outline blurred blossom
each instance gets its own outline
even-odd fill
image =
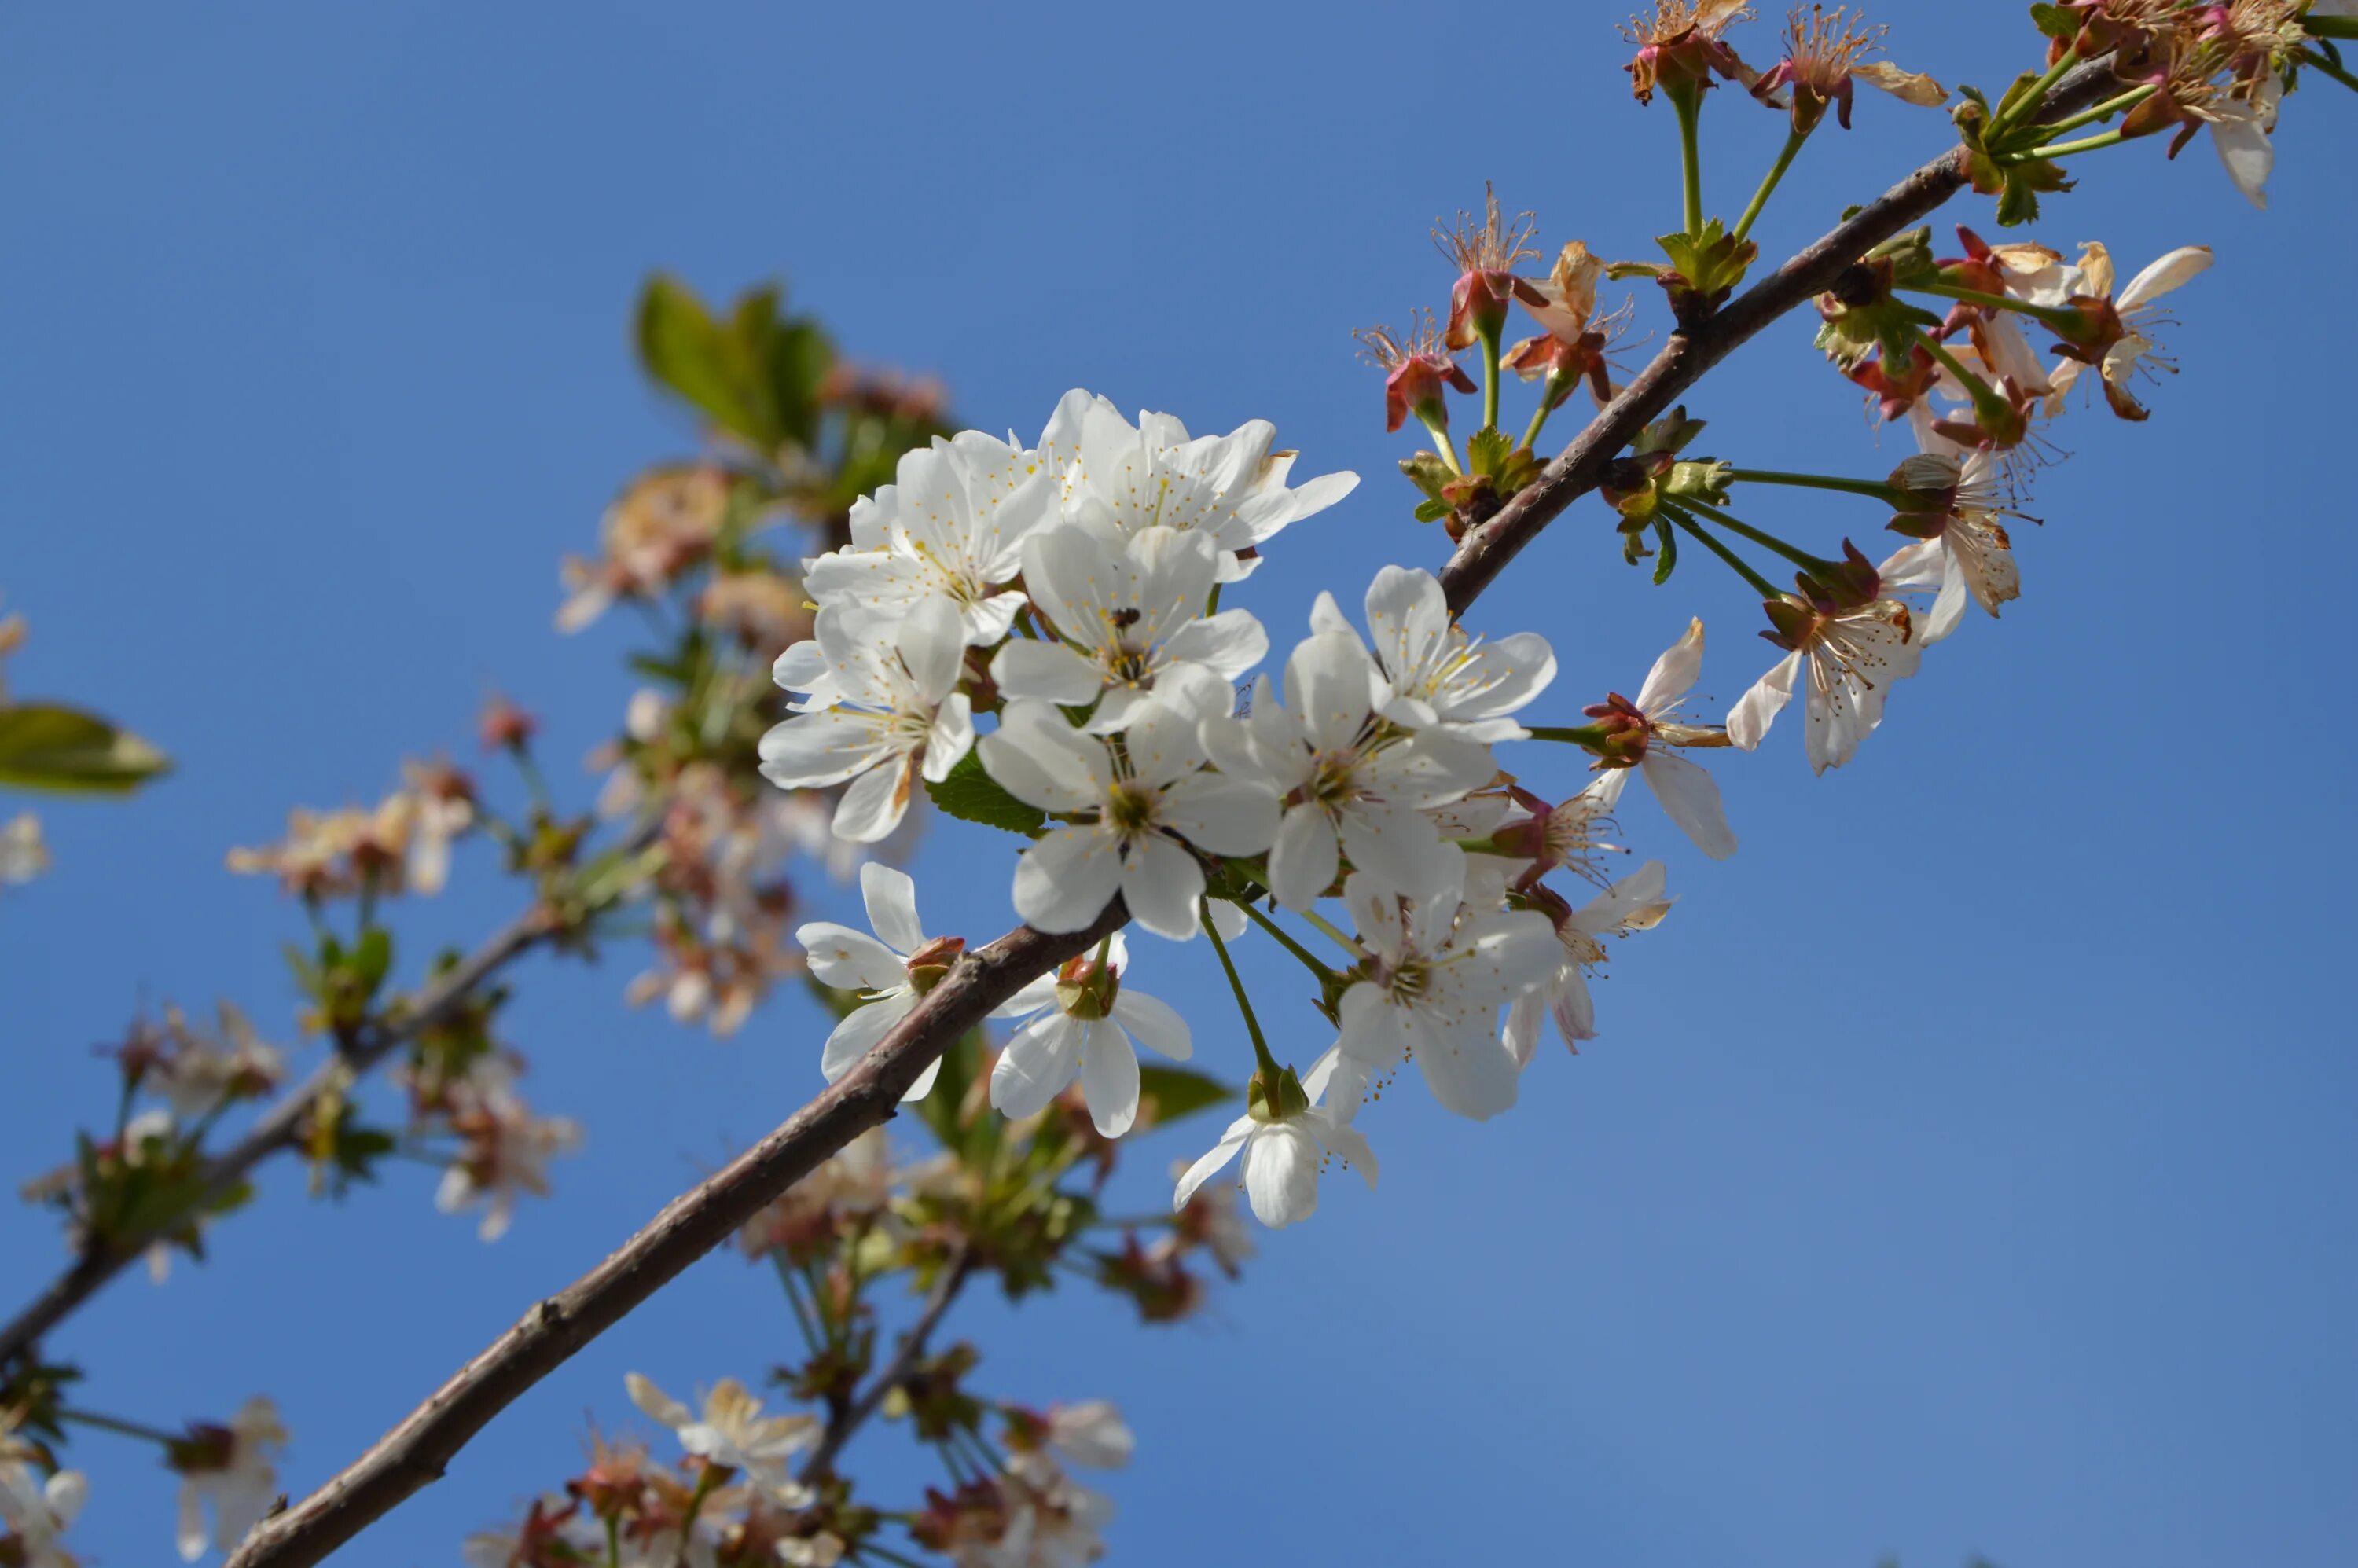
[[[601,554],[595,561],[566,557],[560,573],[570,596],[557,612],[557,624],[562,632],[577,631],[595,621],[619,598],[652,599],[660,596],[675,580],[708,557],[727,514],[731,481],[727,471],[710,464],[657,469],[638,478],[608,510],[602,525]]]
[[[181,1474],[177,1545],[184,1561],[196,1562],[209,1547],[229,1552],[268,1514],[279,1490],[274,1458],[288,1439],[270,1400],[258,1396],[249,1400],[227,1425],[192,1425],[189,1437],[174,1446],[167,1462]],[[204,1526],[204,1513],[210,1508],[214,1522],[210,1533]]]
[[[577,1152],[584,1141],[580,1127],[568,1117],[537,1118],[514,1092],[511,1065],[495,1057],[478,1060],[471,1075],[446,1087],[449,1125],[460,1140],[460,1149],[446,1170],[436,1195],[436,1207],[449,1214],[480,1204],[486,1209],[478,1232],[485,1241],[496,1240],[510,1226],[518,1194],[548,1196],[547,1163],[553,1157]]]
[[[19,814],[0,827],[0,885],[22,885],[42,873],[51,864],[38,817],[28,812]]]

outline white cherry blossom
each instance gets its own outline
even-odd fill
[[[839,605],[822,607],[814,625],[838,706],[797,714],[769,730],[760,741],[761,773],[780,788],[815,788],[852,781],[838,804],[832,826],[838,838],[871,844],[888,837],[902,822],[919,774],[937,784],[966,753],[974,741],[969,699],[956,688],[962,672],[963,646],[957,609],[943,599],[928,599],[903,610],[887,624],[873,614]]]
[[[58,1470],[42,1479],[30,1465],[0,1450],[0,1521],[12,1533],[3,1543],[16,1554],[8,1560],[26,1568],[75,1568],[75,1561],[61,1545],[61,1535],[80,1513],[87,1500],[88,1482],[81,1471]]]
[[[1093,1121],[1100,1135],[1117,1139],[1135,1122],[1141,1098],[1141,1074],[1132,1037],[1172,1060],[1186,1060],[1192,1053],[1191,1032],[1177,1011],[1162,1000],[1137,991],[1127,983],[1128,956],[1121,934],[1114,933],[1106,946],[1103,965],[1087,954],[1026,986],[1001,1010],[1000,1016],[1033,1015],[1007,1041],[990,1076],[991,1106],[1013,1119],[1036,1115],[1078,1077]]]
[[[1710,858],[1725,860],[1735,853],[1738,842],[1727,824],[1718,786],[1705,770],[1677,753],[1677,747],[1704,740],[1722,744],[1716,730],[1685,723],[1679,718],[1683,699],[1699,676],[1704,642],[1704,622],[1694,618],[1685,634],[1653,665],[1634,703],[1623,704],[1617,697],[1599,720],[1606,725],[1623,724],[1615,738],[1623,753],[1634,749],[1639,753],[1635,767],[1607,767],[1587,792],[1600,812],[1615,810],[1631,771],[1640,773],[1667,816]]]
[[[1916,633],[1926,647],[1945,639],[1960,626],[1969,599],[1996,618],[2001,604],[2020,596],[2019,570],[2002,518],[2019,515],[1999,461],[1988,451],[1964,449],[1933,433],[1927,433],[1928,451],[1904,460],[1893,477],[1901,488],[1923,497],[1929,511],[1903,514],[1896,522],[1938,531],[1917,538],[1887,558],[1877,569],[1887,593],[1933,595],[1931,607]]]
[[[897,869],[871,860],[859,870],[863,903],[875,935],[871,936],[834,922],[812,922],[798,927],[795,938],[806,950],[811,975],[826,987],[862,992],[863,1001],[839,1021],[823,1045],[822,1074],[830,1084],[847,1074],[905,1017],[963,952],[962,938],[927,938],[917,913],[913,878]],[[939,1072],[938,1059],[926,1066],[903,1097],[903,1102],[920,1100],[931,1090]],[[1010,1016],[1014,1011],[1011,1001],[992,1015]]]
[[[183,1479],[178,1492],[177,1545],[183,1560],[195,1563],[211,1547],[225,1552],[233,1551],[268,1512],[280,1491],[274,1459],[288,1438],[270,1399],[257,1395],[247,1401],[225,1427],[193,1429],[189,1448],[200,1450],[180,1465]],[[204,1525],[204,1512],[209,1506],[215,1522],[209,1532]]]
[[[1863,739],[1878,726],[1891,685],[1918,672],[1923,649],[1906,605],[1884,596],[1880,579],[1848,546],[1852,568],[1844,599],[1783,597],[1767,606],[1776,631],[1761,634],[1789,653],[1730,709],[1726,728],[1731,743],[1745,751],[1756,750],[1799,686],[1803,689],[1806,718],[1805,752],[1817,773],[1849,762]]]
[[[1097,735],[1120,731],[1150,696],[1195,717],[1228,712],[1233,704],[1231,684],[1266,655],[1268,636],[1251,612],[1237,608],[1205,615],[1217,567],[1211,535],[1155,526],[1115,539],[1074,525],[1036,533],[1025,543],[1024,581],[1034,609],[1045,617],[1057,640],[1012,638],[1001,648],[990,670],[1003,697],[1097,708],[1084,728]]]
[[[1344,992],[1339,1004],[1340,1050],[1347,1062],[1378,1073],[1414,1059],[1437,1102],[1455,1113],[1481,1120],[1510,1108],[1518,1095],[1518,1068],[1499,1038],[1499,1009],[1548,980],[1559,964],[1559,949],[1546,916],[1527,911],[1495,913],[1463,904],[1463,866],[1455,874],[1413,896],[1402,896],[1362,872],[1346,883],[1345,897],[1369,957],[1363,977]]]
[[[674,1432],[685,1452],[716,1465],[729,1466],[772,1488],[795,1487],[789,1462],[820,1438],[821,1423],[814,1417],[795,1411],[764,1418],[762,1402],[734,1379],[724,1379],[700,1396],[701,1413],[693,1412],[639,1373],[629,1372],[624,1380],[631,1400],[647,1416]]]
[[[1518,999],[1509,1008],[1503,1041],[1519,1069],[1532,1060],[1546,1019],[1552,1016],[1568,1047],[1595,1036],[1594,1008],[1586,976],[1606,960],[1603,937],[1650,929],[1660,923],[1675,900],[1665,893],[1665,870],[1660,861],[1650,861],[1575,912],[1558,906],[1553,927],[1561,950],[1558,967],[1543,986]]]
[[[1187,939],[1197,931],[1206,874],[1189,846],[1221,856],[1253,854],[1268,849],[1277,828],[1275,794],[1258,782],[1206,772],[1195,719],[1155,701],[1137,710],[1117,749],[1072,727],[1057,710],[1044,703],[1020,700],[1008,705],[999,729],[979,741],[981,760],[994,780],[1021,800],[1044,811],[1079,819],[1054,829],[1023,852],[1014,875],[1013,900],[1017,913],[1034,928],[1048,932],[1082,931],[1120,893],[1131,916],[1145,929],[1173,939]]]
[[[1343,859],[1395,888],[1428,885],[1447,873],[1454,853],[1424,810],[1451,804],[1490,781],[1497,770],[1487,745],[1444,729],[1412,733],[1378,718],[1390,691],[1355,636],[1326,632],[1308,638],[1294,649],[1284,672],[1286,703],[1277,704],[1266,675],[1257,680],[1248,712],[1242,718],[1205,719],[1204,742],[1223,773],[1262,780],[1287,802],[1268,860],[1269,886],[1282,905],[1299,911],[1310,909],[1336,881]]]
[[[1470,637],[1450,616],[1444,590],[1432,573],[1387,565],[1378,572],[1364,599],[1375,661],[1386,687],[1381,717],[1409,729],[1423,729],[1441,724],[1471,740],[1492,743],[1526,738],[1526,731],[1509,717],[1540,695],[1553,679],[1557,665],[1548,643],[1536,633],[1516,633],[1492,643]],[[1357,637],[1330,593],[1321,591],[1311,615],[1313,632]]]
[[[1286,482],[1295,453],[1271,450],[1275,428],[1266,421],[1253,420],[1224,437],[1190,438],[1183,423],[1167,414],[1143,413],[1132,427],[1109,401],[1099,396],[1080,406],[1077,458],[1062,470],[1062,513],[1066,519],[1104,533],[1124,536],[1155,525],[1209,535],[1219,551],[1219,581],[1240,580],[1259,563],[1247,556],[1291,524],[1334,505],[1356,488],[1357,474],[1338,471],[1290,489]]]
[[[893,484],[881,488],[851,511],[851,547],[805,561],[805,589],[819,605],[847,604],[897,616],[931,599],[947,599],[959,611],[964,643],[978,646],[992,646],[1006,635],[1025,596],[1007,587],[1020,573],[1022,538],[1054,515],[1056,482],[1041,463],[1011,491],[1000,487],[1001,475],[975,460],[991,445],[988,437],[962,447],[945,438],[900,458]]]
[[[1311,1217],[1318,1204],[1318,1177],[1330,1157],[1357,1170],[1371,1191],[1377,1186],[1378,1164],[1365,1136],[1350,1124],[1357,1108],[1355,1094],[1344,1093],[1342,1106],[1317,1103],[1333,1098],[1336,1076],[1344,1076],[1347,1089],[1357,1079],[1337,1073],[1339,1052],[1330,1049],[1300,1082],[1311,1106],[1278,1119],[1249,1113],[1233,1120],[1217,1143],[1181,1174],[1174,1192],[1174,1211],[1184,1211],[1205,1181],[1242,1154],[1241,1183],[1253,1213],[1265,1225],[1276,1229]]]
[[[2212,144],[2230,179],[2255,207],[2264,211],[2267,208],[2266,184],[2276,161],[2273,134],[2278,116],[2282,94],[2282,81],[2272,71],[2263,76],[2252,90],[2252,97],[2225,100],[2212,106],[2210,128]]]
[[[2117,319],[2118,334],[2104,345],[2097,366],[2101,385],[2115,412],[2124,418],[2142,421],[2148,413],[2129,389],[2135,378],[2154,369],[2175,373],[2176,363],[2164,354],[2155,332],[2169,321],[2158,301],[2211,266],[2213,257],[2210,246],[2195,245],[2171,250],[2139,272],[2111,303]],[[2081,265],[2082,292],[2100,300],[2111,293],[2115,267],[2104,246],[2091,243]],[[2067,394],[2088,366],[2080,360],[2067,358],[2051,377],[2056,401]]]

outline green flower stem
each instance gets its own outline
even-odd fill
[[[1718,557],[1742,578],[1767,601],[1783,598],[1782,592],[1760,576],[1718,538],[1696,524],[1693,519],[1675,512],[1667,512],[1672,522],[1691,535]]]
[[[1699,145],[1700,91],[1692,84],[1668,90],[1676,116],[1681,142],[1684,232],[1691,236],[1700,235],[1704,226]]]
[[[2022,161],[2062,157],[2109,147],[2128,139],[2125,132],[2114,129],[2078,140],[2046,144],[2007,161]]]
[[[1732,238],[1739,243],[1746,238],[1810,135],[1808,130],[1795,130],[1790,133],[1778,157],[1768,171],[1733,232]]]
[[[1335,971],[1322,963],[1301,944],[1253,903],[1244,903],[1238,905],[1245,914],[1303,964],[1323,984],[1336,979]]]
[[[1283,1072],[1271,1053],[1240,978],[1217,929],[1206,919],[1205,928],[1233,991],[1254,1049],[1258,1067],[1268,1093],[1273,1096]]]
[[[1536,451],[1537,442],[1558,401],[1555,395],[1561,379],[1558,373],[1551,371],[1542,385],[1541,399],[1520,443],[1523,449]]]
[[[1301,912],[1306,921],[1335,942],[1352,957],[1355,962],[1366,956],[1357,943],[1314,911]]]
[[[2100,122],[2114,114],[2134,107],[2159,90],[2155,84],[2148,83],[2132,89],[2077,114],[2045,125],[2041,128],[2052,134],[2059,134]]]
[[[1996,139],[2000,133],[2039,111],[2043,105],[2049,93],[2080,60],[2074,49],[2069,49],[2045,71],[2030,90],[2011,109],[1995,114],[1983,137],[1985,146]]]
[[[1899,498],[1894,487],[1885,482],[1786,471],[1733,469],[1724,475],[1729,482],[1749,482],[1814,489],[1867,496],[1897,505]]]
[[[1967,387],[1977,406],[1986,401],[2003,404],[2006,401],[1981,377],[1969,369],[1935,338],[1920,334],[1918,341],[1955,377]]]
[[[2009,297],[1948,284],[1931,283],[1900,285],[1905,290],[1956,300],[1987,308],[2009,310],[2046,323],[2060,332],[2067,332],[2076,328],[2080,322],[2076,313],[2065,308],[2040,306]]]
[[[1574,745],[1593,750],[1603,743],[1606,737],[1603,730],[1596,726],[1564,727],[1526,726],[1531,739]]]
[[[2319,70],[2342,85],[2358,92],[2358,76],[2354,76],[2347,70],[2336,64],[2320,51],[2303,49],[2299,57],[2303,64]]]
[[[1477,329],[1483,372],[1484,429],[1494,429],[1498,427],[1500,392],[1500,347],[1501,327],[1496,324]]]
[[[1689,499],[1681,501],[1681,508],[1780,555],[1807,571],[1822,574],[1835,570],[1834,564],[1790,544],[1775,535],[1756,527],[1707,504]]]
[[[782,1250],[773,1249],[771,1256],[798,1328],[807,1346],[815,1356],[820,1347],[820,1338],[801,1297],[792,1263]]]
[[[1462,476],[1465,470],[1458,458],[1452,439],[1444,424],[1419,410],[1417,417],[1435,441],[1439,454],[1452,473]]]
[[[2335,16],[2310,15],[2300,19],[2303,27],[2312,38],[2358,40],[2358,16]]]
[[[168,1449],[175,1447],[186,1441],[186,1434],[169,1433],[123,1419],[92,1412],[61,1408],[55,1412],[60,1421],[156,1444]]]

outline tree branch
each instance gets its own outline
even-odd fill
[[[807,1484],[827,1471],[860,1426],[872,1418],[889,1394],[907,1379],[932,1335],[968,1279],[974,1267],[971,1253],[963,1247],[936,1279],[914,1324],[905,1334],[895,1355],[862,1394],[836,1419],[829,1422],[817,1446],[802,1469],[800,1478]]]
[[[1962,146],[1931,161],[1748,289],[1692,332],[1674,332],[1661,351],[1549,465],[1541,477],[1465,537],[1440,576],[1453,614],[1466,609],[1525,546],[1574,501],[1595,487],[1606,465],[1722,359],[1774,321],[1827,289],[1866,252],[1936,211],[1967,184],[1965,151]],[[2075,68],[2049,96],[2041,120],[2066,116],[2100,100],[2117,81],[2105,65],[2093,63]]]
[[[1024,926],[961,958],[950,973],[851,1071],[718,1173],[682,1195],[611,1256],[562,1292],[540,1303],[347,1468],[295,1508],[261,1525],[229,1561],[228,1568],[308,1568],[353,1538],[362,1529],[443,1473],[444,1466],[495,1415],[730,1235],[768,1204],[861,1132],[886,1121],[909,1087],[944,1050],[1033,978],[1087,950],[1129,919],[1119,897],[1087,930],[1050,935]]]
[[[539,1306],[465,1366],[360,1458],[297,1506],[258,1527],[225,1568],[309,1568],[433,1478],[492,1418],[860,1132],[882,1123],[922,1069],[1024,983],[1087,948],[1128,920],[1119,898],[1088,931],[1052,936],[1023,927],[968,956],[857,1067],[717,1175],[681,1195],[603,1263]],[[1868,249],[1933,211],[1966,184],[1962,152],[1940,156],[1793,258],[1692,334],[1675,334],[1660,355],[1566,449],[1534,484],[1464,540],[1441,576],[1454,611],[1469,606],[1524,546],[1595,481],[1601,466],[1736,346],[1828,287]],[[2066,114],[2096,101],[2113,79],[2100,65],[2077,69],[2049,99],[2048,114]]]
[[[198,1179],[201,1201],[229,1190],[265,1158],[298,1145],[319,1104],[372,1069],[422,1032],[443,1020],[485,981],[556,932],[556,925],[546,910],[536,904],[416,992],[408,1010],[395,1020],[366,1029],[264,1114],[237,1142],[205,1163]],[[85,1303],[165,1234],[168,1226],[160,1224],[118,1236],[91,1238],[71,1265],[4,1326],[0,1326],[0,1364],[29,1349],[45,1335]]]

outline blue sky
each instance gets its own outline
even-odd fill
[[[2318,90],[2290,106],[2272,213],[2247,210],[2204,147],[2097,158],[2039,233],[2059,246],[2102,236],[2127,265],[2204,240],[2219,264],[2179,297],[2175,377],[2142,429],[2075,407],[2019,546],[2025,596],[1934,650],[1853,768],[1813,781],[1789,731],[1752,758],[1714,758],[1743,852],[1705,863],[1635,791],[1627,827],[1685,898],[1660,933],[1617,948],[1593,1049],[1543,1054],[1514,1113],[1476,1127],[1398,1094],[1373,1119],[1383,1190],[1341,1184],[1198,1323],[1151,1335],[1081,1294],[973,1317],[994,1393],[1120,1400],[1141,1436],[1111,1541],[1122,1563],[1571,1560],[1622,1564],[1952,1564],[1980,1550],[2010,1568],[2333,1560],[2358,1530],[2358,1271],[2350,1247],[2358,1106],[2345,1004],[2349,644],[2322,588],[2353,577],[2341,420],[2347,320],[2291,305],[2347,247],[2349,99]],[[1212,428],[1267,416],[1311,472],[1356,468],[1361,492],[1286,539],[1249,597],[1282,644],[1323,585],[1352,603],[1378,562],[1438,565],[1445,541],[1416,524],[1349,329],[1446,297],[1424,229],[1492,179],[1543,232],[1629,255],[1675,220],[1670,118],[1628,103],[1609,6],[1441,14],[1411,6],[977,7],[529,6],[16,8],[0,43],[0,591],[34,623],[17,688],[88,699],[166,743],[181,771],[134,805],[49,809],[56,874],[0,902],[1,1137],[13,1179],[46,1166],[110,1092],[90,1053],[145,1002],[234,998],[283,1041],[295,1006],[276,949],[299,923],[266,885],[225,875],[222,850],[274,835],[286,806],[374,798],[404,755],[459,745],[494,686],[544,715],[554,757],[578,756],[619,722],[627,626],[558,638],[555,568],[625,475],[692,438],[634,377],[624,327],[636,284],[659,265],[719,293],[777,274],[860,355],[944,374],[968,422],[1030,432],[1076,384]],[[89,1365],[88,1403],[168,1424],[271,1391],[296,1430],[289,1484],[320,1479],[509,1321],[816,1088],[819,1019],[789,1000],[725,1045],[619,1007],[622,953],[599,971],[534,966],[510,1022],[545,1102],[586,1122],[592,1148],[496,1247],[429,1208],[430,1173],[405,1170],[341,1210],[307,1203],[285,1169],[201,1268],[114,1288],[51,1346]],[[528,1397],[349,1560],[430,1563],[574,1465],[589,1410],[619,1420],[626,1368],[678,1389],[778,1360],[788,1325],[761,1274],[711,1260]],[[1740,587],[1695,561],[1661,590],[1620,566],[1604,509],[1585,501],[1523,557],[1475,619],[1550,635],[1563,666],[1549,718],[1635,683],[1694,612],[1713,628],[1703,692],[1731,701],[1770,658]],[[1746,350],[1694,401],[1714,453],[1756,465],[1880,475],[1899,457],[1790,321]],[[1817,138],[1758,232],[1780,254],[1943,145],[1940,117],[1864,93],[1856,132]],[[137,1446],[90,1437],[92,1561],[155,1562],[168,1549],[169,1482]],[[1995,87],[2028,59],[2028,27],[1892,5],[1901,63]],[[982,937],[1010,922],[1001,883],[927,871],[1003,846],[942,831],[915,865],[928,919]],[[442,899],[404,912],[409,953],[489,929],[512,895],[478,859]],[[1714,205],[1738,209],[1779,131],[1767,114],[1723,102],[1707,171]],[[0,1208],[5,1295],[25,1295],[62,1255],[45,1215]],[[1800,496],[1759,519],[1827,546],[1880,515]],[[1210,954],[1149,942],[1140,982],[1175,998],[1207,994]],[[1199,1060],[1247,1070],[1235,1029],[1198,1010]],[[1195,1130],[1137,1152],[1139,1202]],[[1305,1009],[1272,1002],[1298,1058],[1325,1045]]]

